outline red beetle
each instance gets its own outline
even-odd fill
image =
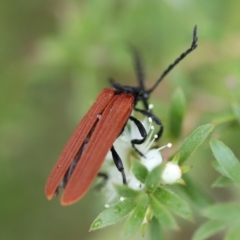
[[[184,58],[197,47],[197,29],[195,25],[193,34],[192,46],[179,56],[163,73],[150,90],[145,90],[144,81],[140,60],[136,51],[134,51],[136,67],[139,85],[138,87],[123,86],[112,81],[111,82],[113,88],[107,88],[102,91],[88,112],[78,125],[60,156],[47,181],[45,190],[47,198],[50,200],[61,188],[65,188],[61,199],[61,205],[68,205],[73,203],[82,198],[89,188],[97,175],[102,164],[109,150],[111,150],[113,159],[119,171],[121,172],[124,184],[127,183],[122,162],[113,145],[114,141],[123,131],[126,124],[129,119],[135,123],[143,139],[133,139],[131,142],[134,149],[142,156],[135,146],[137,144],[141,144],[145,141],[147,134],[145,129],[141,122],[130,115],[133,109],[147,116],[151,117],[156,124],[160,125],[160,129],[158,135],[159,138],[163,132],[163,128],[160,119],[153,115],[148,108],[148,98],[151,93],[168,73]],[[142,101],[145,109],[139,109],[135,107],[138,101]]]

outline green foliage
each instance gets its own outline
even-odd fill
[[[223,176],[218,177],[214,182],[213,181],[212,187],[228,187],[228,186],[233,184],[233,182],[230,178]]]
[[[200,184],[198,184],[191,178],[186,175],[184,178],[185,182],[187,187],[183,186],[184,187],[181,187],[182,192],[184,192],[190,199],[195,206],[199,209],[206,207],[212,204],[213,202],[212,198],[203,190]]]
[[[172,191],[166,188],[157,188],[155,192],[154,193],[155,198],[159,201],[163,203],[167,208],[177,215],[188,220],[192,220],[192,213],[188,204],[175,193]]]
[[[133,200],[134,199],[128,198],[130,199],[126,199],[123,201],[118,203],[102,212],[94,221],[91,226],[90,231],[96,230],[107,226],[110,225],[114,224],[119,221],[126,217],[134,208],[135,210],[136,205]]]
[[[193,216],[190,208],[187,202],[180,196],[165,186],[160,187],[161,179],[161,173],[165,170],[162,165],[157,166],[150,171],[149,172],[145,166],[135,160],[132,163],[132,171],[135,175],[135,176],[143,185],[142,189],[134,190],[127,186],[119,185],[115,185],[115,188],[119,196],[126,198],[123,202],[121,201],[103,211],[94,221],[91,227],[91,230],[96,230],[109,225],[112,225],[126,217],[127,215],[128,217],[124,226],[124,236],[127,237],[131,236],[138,231],[137,230],[142,229],[142,234],[144,235],[149,224],[153,221],[153,227],[150,227],[150,231],[153,239],[156,237],[153,232],[154,231],[161,232],[161,226],[170,229],[178,229],[178,225],[173,214],[173,213],[189,221],[193,221]],[[212,130],[213,126],[211,123],[198,128],[186,138],[182,145],[172,161],[175,165],[179,160],[179,156],[181,159],[181,153],[185,153],[185,159],[193,153],[203,142]],[[193,201],[198,198],[198,202],[204,202],[206,197],[200,192],[196,186],[190,184],[190,191],[193,197]],[[191,139],[194,144],[189,144]],[[126,205],[126,210],[123,209]],[[120,211],[116,211],[117,208]]]
[[[146,167],[141,164],[141,163],[137,161],[133,161],[132,164],[132,171],[135,176],[140,182],[145,183],[146,179],[148,175],[148,171]]]
[[[224,176],[227,177],[228,177],[237,184],[240,185],[240,164],[238,159],[237,159],[229,148],[221,142],[216,140],[212,140],[210,144],[211,146],[212,151],[222,170]]]
[[[209,220],[200,227],[195,233],[193,237],[193,240],[199,240],[206,239],[210,237],[220,231],[226,228],[226,222],[224,222],[216,220]]]
[[[179,163],[181,164],[185,162],[197,149],[203,142],[208,136],[212,130],[213,130],[214,126],[213,124],[207,124],[199,127],[190,134],[185,140],[181,146],[178,151],[180,155]]]
[[[150,195],[150,205],[153,211],[154,215],[158,220],[160,224],[161,224],[165,227],[172,229],[176,229],[178,228],[176,223],[173,217],[170,213],[164,206],[161,202],[156,199],[153,195]]]
[[[134,190],[130,188],[125,185],[114,185],[114,187],[119,196],[125,197],[127,198],[131,198],[136,197],[139,193],[139,191]]]
[[[149,191],[154,192],[157,187],[160,181],[160,179],[161,175],[160,175],[162,167],[160,166],[155,167],[151,172],[150,171],[146,179],[146,189]]]
[[[211,236],[215,234],[224,229],[227,229],[226,234],[224,239],[233,240],[239,238],[240,230],[240,219],[239,221],[240,204],[232,202],[228,203],[216,204],[205,208],[202,212],[203,216],[210,219],[205,223],[198,229],[194,235],[193,240],[201,240]],[[239,186],[239,179],[240,165],[239,161],[232,152],[225,144],[218,140],[211,140],[210,144],[213,154],[216,159],[218,164],[214,164],[215,169],[221,174],[222,174],[213,184],[214,187],[227,187],[231,184],[235,183],[235,185]]]
[[[127,220],[124,226],[124,236],[127,237],[131,236],[133,234],[142,226],[148,206],[148,199],[146,195],[142,195],[139,199],[138,203],[134,210],[132,212],[130,216]]]
[[[201,240],[211,236],[222,230],[227,228],[226,238],[223,239],[237,239],[236,236],[240,234],[240,230],[239,228],[240,224],[239,217],[238,219],[240,208],[240,204],[236,203],[226,203],[224,204],[220,204],[208,207],[203,210],[203,215],[208,218],[210,219],[200,227],[196,232],[193,238],[195,240]],[[233,237],[235,238],[230,238]]]
[[[153,216],[150,226],[150,239],[153,240],[163,240],[164,238],[163,229],[162,229],[160,224],[158,220],[154,217]]]

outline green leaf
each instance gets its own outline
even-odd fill
[[[203,210],[203,215],[208,218],[212,219],[219,220],[226,222],[235,222],[238,218],[239,220],[240,207],[240,203],[225,203],[223,204],[216,204],[212,206],[208,207]]]
[[[153,217],[150,224],[150,240],[163,240],[165,239],[163,235],[163,231],[158,220],[154,217]]]
[[[160,182],[161,176],[162,166],[158,166],[154,168],[148,175],[146,179],[146,189],[149,191],[154,191],[156,189]]]
[[[142,192],[140,191],[139,191],[132,189],[125,185],[120,185],[114,184],[114,187],[119,195],[120,196],[127,198],[133,198],[140,194]]]
[[[150,202],[150,204],[152,208],[154,215],[163,226],[173,229],[177,229],[178,228],[177,224],[175,220],[168,210],[160,203],[158,201],[154,196],[150,194],[149,196]]]
[[[237,103],[233,103],[232,106],[232,110],[236,119],[240,125],[240,107]]]
[[[240,185],[240,165],[239,161],[234,155],[232,151],[225,145],[221,142],[217,140],[212,140],[210,143],[211,148],[214,156],[218,162],[229,178],[230,178],[239,185]]]
[[[95,219],[90,228],[90,231],[93,231],[116,223],[126,217],[136,206],[136,205],[133,201],[133,199],[125,199],[124,201],[120,202],[109,208],[105,210]]]
[[[147,179],[148,172],[147,168],[138,161],[132,161],[132,171],[135,176],[140,182],[145,183],[146,177]]]
[[[216,171],[220,173],[222,175],[228,177],[228,175],[222,167],[217,161],[214,161],[212,164],[212,165]]]
[[[194,234],[192,240],[204,240],[210,237],[220,231],[226,228],[226,222],[219,221],[215,220],[210,220],[205,223],[199,228],[197,230]]]
[[[236,118],[233,114],[226,114],[224,115],[213,119],[212,122],[214,125],[226,124],[227,123],[234,122]]]
[[[240,232],[239,221],[238,223],[234,225],[234,226],[229,229],[224,239],[225,240],[239,240]]]
[[[182,90],[181,89],[177,89],[174,94],[172,98],[170,109],[170,115],[169,119],[170,121],[169,128],[170,136],[176,139],[180,137],[182,128],[183,117],[184,117],[186,106],[186,102],[184,94]]]
[[[192,220],[192,213],[190,208],[187,203],[183,200],[177,195],[171,191],[167,189],[158,187],[160,188],[157,188],[153,195],[157,200],[176,214],[185,219]]]
[[[138,202],[137,206],[135,208],[130,216],[127,220],[124,226],[124,236],[127,237],[131,236],[133,234],[141,227],[147,210],[148,204],[148,198],[146,195],[142,195]]]
[[[178,151],[179,151],[180,155],[179,164],[181,164],[185,162],[197,149],[204,141],[208,136],[212,130],[213,130],[214,126],[213,124],[207,124],[199,127],[190,134],[185,140]]]
[[[211,186],[214,187],[220,187],[218,188],[222,187],[226,187],[230,185],[233,185],[234,183],[230,178],[223,176],[221,176],[215,180]]]
[[[202,189],[200,185],[197,184],[191,179],[186,175],[184,178],[186,185],[187,186],[178,186],[178,188],[180,188],[182,192],[186,193],[187,195],[198,208],[206,207],[213,203],[213,201],[206,192]]]

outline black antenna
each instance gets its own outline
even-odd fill
[[[192,43],[190,48],[188,49],[183,53],[171,64],[168,67],[162,74],[160,77],[153,86],[153,87],[146,92],[149,94],[150,94],[164,78],[174,67],[190,53],[197,48],[197,43],[198,39],[197,34],[197,26],[195,25],[193,32],[193,38]]]
[[[138,51],[137,51],[135,47],[131,46],[131,49],[133,53],[134,61],[134,66],[137,77],[138,83],[139,83],[139,87],[145,91],[145,86],[144,81],[145,83],[145,76],[142,62]]]
[[[144,93],[148,92],[147,91],[145,87],[145,75],[143,66],[140,55],[136,48],[133,46],[131,46],[131,49],[133,53],[134,62],[134,66],[137,77],[137,80],[140,88],[143,92]],[[143,98],[142,101],[144,106],[147,111],[149,107],[149,105],[147,99],[148,98]]]

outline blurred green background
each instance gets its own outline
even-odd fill
[[[33,239],[90,239],[121,239],[121,224],[91,233],[87,233],[91,223],[103,208],[105,201],[92,191],[75,205],[68,207],[61,207],[57,198],[50,202],[45,199],[44,189],[46,180],[65,143],[78,122],[90,106],[102,88],[109,86],[108,79],[112,77],[121,84],[135,85],[136,81],[131,55],[128,48],[130,42],[141,52],[147,75],[147,86],[151,86],[163,70],[183,51],[191,44],[193,25],[198,24],[199,47],[171,73],[153,94],[152,101],[155,105],[155,111],[162,119],[167,130],[169,103],[173,92],[178,86],[183,88],[187,101],[187,112],[184,122],[184,137],[197,126],[229,112],[231,101],[239,101],[240,67],[240,20],[239,16],[240,2],[236,0],[220,0],[216,1],[202,0],[171,0],[167,1],[145,0],[103,0],[35,1],[24,0],[20,1],[0,1],[0,155],[0,239]],[[194,167],[191,173],[217,202],[235,199],[236,193],[231,189],[224,193],[218,190],[211,190],[210,185],[218,175],[211,167],[212,157],[207,143],[190,159]],[[217,128],[215,135],[225,142],[235,152],[236,156],[240,157],[239,138],[239,128],[227,124]],[[190,239],[200,220],[193,223],[180,222],[181,230],[168,235],[168,239]],[[161,143],[168,141],[166,132]]]

